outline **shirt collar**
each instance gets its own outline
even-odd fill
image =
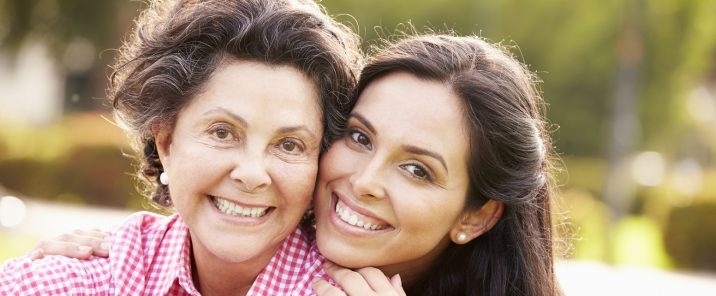
[[[174,214],[169,221],[168,230],[158,250],[166,252],[164,256],[167,261],[167,276],[162,283],[164,293],[168,293],[176,281],[184,290],[191,295],[200,295],[193,282],[192,276],[191,253],[191,242],[188,227],[178,214]]]

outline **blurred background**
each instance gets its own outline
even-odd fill
[[[556,174],[560,199],[558,207],[561,261],[557,269],[566,291],[581,295],[601,294],[612,285],[634,284],[633,291],[620,287],[617,294],[691,294],[716,292],[716,0],[642,0],[526,1],[516,0],[354,1],[324,0],[327,11],[365,38],[365,48],[410,22],[421,32],[428,26],[438,31],[453,30],[460,34],[475,34],[506,46],[540,76],[556,153],[561,157]],[[0,262],[25,253],[38,240],[77,228],[107,228],[119,222],[130,210],[151,209],[134,187],[132,151],[124,134],[113,124],[104,100],[109,65],[134,18],[146,5],[145,1],[41,0],[0,0]]]

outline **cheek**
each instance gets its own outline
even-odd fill
[[[419,235],[428,234],[442,236],[451,228],[458,219],[463,209],[460,199],[449,195],[432,192],[420,192],[420,190],[406,190],[400,195],[405,198],[401,198],[399,203],[394,203],[394,208],[398,217],[402,218],[400,222],[403,229],[413,232]]]
[[[171,165],[165,168],[169,174],[171,184],[173,180],[177,183],[194,183],[214,176],[221,171],[227,161],[225,157],[221,151],[212,150],[198,143],[187,141],[176,141],[172,146],[168,159]],[[196,177],[201,175],[201,179]]]
[[[273,181],[282,196],[285,196],[289,201],[297,203],[307,204],[310,202],[315,184],[318,170],[318,165],[316,161],[311,161],[313,162],[302,164],[297,164],[279,163],[273,167],[275,167],[274,180]]]
[[[361,158],[359,155],[346,146],[343,142],[340,141],[333,144],[324,154],[321,159],[320,165],[319,182],[323,184],[345,175],[350,174],[354,171],[354,163]]]

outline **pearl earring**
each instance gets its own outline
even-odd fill
[[[166,172],[162,172],[160,175],[159,179],[160,183],[164,185],[168,185],[169,183],[169,177],[167,173]]]
[[[467,234],[463,232],[458,232],[457,236],[456,240],[457,238],[458,243],[462,243],[466,242],[467,238]]]

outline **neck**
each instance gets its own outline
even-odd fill
[[[277,249],[262,256],[241,262],[230,262],[214,255],[202,246],[192,240],[192,276],[195,287],[202,295],[246,295],[252,286],[259,273],[266,267]]]
[[[426,254],[416,259],[410,261],[377,267],[387,276],[392,277],[397,274],[400,274],[403,287],[409,287],[422,280],[424,276],[436,263],[440,256],[446,249],[450,242],[449,238],[442,240],[436,247]]]

